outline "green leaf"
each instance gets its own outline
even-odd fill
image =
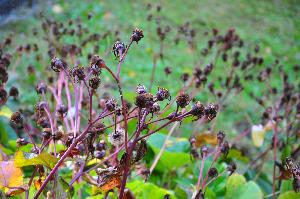
[[[10,118],[13,112],[12,113],[11,109],[6,106],[5,106],[1,108],[0,112],[0,116],[3,116],[7,118]]]
[[[240,153],[242,152],[236,149],[230,149],[227,157],[229,158],[233,158],[242,162],[247,163],[249,162],[249,158],[245,156],[242,155],[244,154]]]
[[[171,199],[175,199],[176,197],[173,192],[170,191],[159,187],[153,184],[148,182],[146,184],[144,181],[136,180],[135,181],[128,183],[127,183],[126,187],[130,189],[133,193],[135,197],[140,199],[157,198],[165,198],[163,197],[167,194],[169,194]]]
[[[297,193],[293,191],[290,191],[286,192],[282,194],[277,198],[279,199],[299,199],[300,197],[300,193]]]
[[[166,169],[170,170],[178,168],[190,162],[190,156],[187,152],[189,149],[189,145],[187,139],[180,138],[180,139],[172,137],[167,141],[167,146],[160,159],[155,169],[160,171],[164,171]],[[147,142],[148,143],[155,154],[156,155],[158,154],[166,138],[166,135],[158,133],[153,135],[152,135]]]
[[[286,192],[294,190],[293,189],[292,180],[283,180],[281,187],[281,194],[285,193]]]
[[[256,198],[254,199],[259,199],[263,198],[263,194],[258,185],[253,181],[246,182],[246,180],[243,176],[236,173],[234,174],[228,178],[226,185],[226,193],[225,198],[228,199],[251,199]]]
[[[43,165],[51,169],[54,167],[58,160],[58,158],[56,158],[53,156],[45,152],[42,153],[38,155],[34,153],[29,153],[21,151],[17,151],[15,158],[15,166],[20,167],[35,165]]]

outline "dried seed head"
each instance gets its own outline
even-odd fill
[[[95,90],[98,89],[99,86],[101,82],[101,79],[99,77],[95,76],[91,78],[90,78],[89,82],[89,86],[93,89]]]
[[[131,40],[136,42],[137,43],[144,37],[143,32],[141,29],[135,28],[137,29],[133,30],[131,37]]]
[[[136,87],[136,93],[140,95],[141,94],[147,93],[147,90],[145,86],[140,84]]]
[[[150,109],[150,113],[156,114],[157,113],[160,111],[160,107],[158,103],[156,102],[155,102]]]
[[[117,41],[116,41],[113,46],[113,51],[114,55],[116,58],[120,58],[125,52],[126,50],[126,46],[123,42]]]
[[[223,143],[225,137],[225,133],[223,131],[219,131],[217,135],[217,137],[219,145]]]
[[[181,78],[183,82],[187,82],[187,81],[189,78],[189,74],[187,73],[183,73],[181,76]]]
[[[181,93],[176,99],[177,106],[181,107],[182,108],[186,107],[189,103],[190,101],[189,95],[185,93]]]
[[[98,159],[103,159],[105,157],[106,153],[106,151],[105,150],[101,150],[101,151],[96,150],[94,153],[94,157]]]
[[[209,150],[207,146],[205,145],[204,144],[201,148],[201,157],[203,158],[207,156],[208,154],[208,150]]]
[[[50,66],[53,71],[58,72],[59,72],[67,68],[67,64],[63,61],[60,59],[56,57],[54,57],[51,61],[51,62]]]
[[[172,72],[172,68],[170,67],[166,67],[165,66],[164,71],[166,75],[170,75]]]
[[[4,105],[7,101],[7,93],[5,89],[1,88],[0,89],[0,106]]]
[[[113,99],[110,99],[105,102],[105,106],[107,110],[111,112],[117,110],[115,109],[119,106],[118,105],[116,100],[112,98]]]
[[[39,82],[36,87],[36,92],[39,94],[46,94],[47,90],[47,85],[43,82]]]
[[[168,90],[168,89],[160,87],[158,87],[158,90],[156,94],[156,98],[158,101],[162,101],[166,99],[170,98],[170,94]]]
[[[60,104],[57,109],[57,114],[61,117],[65,117],[66,116],[68,111],[68,107],[63,104]]]
[[[42,117],[38,119],[36,123],[37,123],[37,125],[43,128],[49,128],[50,126],[50,124],[47,118],[46,117]]]
[[[211,178],[214,178],[218,176],[218,171],[215,167],[211,167],[213,168],[210,168],[208,172],[208,176]]]
[[[6,68],[4,66],[0,66],[0,85],[2,85],[7,82],[8,78],[8,74]]]
[[[203,72],[204,72],[205,76],[206,75],[210,74],[213,69],[213,64],[211,63],[207,65],[206,65]]]
[[[44,127],[42,134],[43,138],[46,140],[48,140],[51,136],[51,128],[45,128]],[[50,127],[50,125],[48,126]]]
[[[96,148],[95,146],[96,150],[102,151],[100,150],[106,150],[107,146],[104,140],[100,140],[100,142],[96,144]]]
[[[125,140],[125,130],[121,128],[119,128],[117,129],[111,133],[110,132],[109,138],[109,142],[114,146],[119,146],[123,144]]]
[[[12,86],[9,92],[9,96],[14,97],[12,98],[17,99],[19,95],[19,92],[17,88],[13,86],[13,88]]]
[[[201,118],[204,114],[204,110],[205,108],[203,104],[199,101],[198,101],[192,106],[191,113],[192,115],[198,118]]]
[[[71,71],[71,75],[74,79],[74,80],[78,82],[85,79],[86,75],[85,74],[84,67],[81,67],[78,66],[74,67]]]
[[[11,126],[16,128],[21,129],[23,128],[23,118],[20,112],[16,111],[18,112],[14,112],[11,116],[10,121]]]
[[[235,163],[235,161],[234,163],[233,161],[229,163],[227,167],[228,172],[229,170],[229,175],[231,175],[236,171],[237,167]]]
[[[152,94],[150,93],[143,93],[145,94],[138,95],[135,100],[136,107],[137,105],[140,108],[151,108],[153,106],[154,102],[154,98]]]
[[[224,141],[221,147],[221,153],[223,153],[225,157],[228,155],[230,147],[229,148],[229,144],[228,141]]]
[[[26,144],[30,143],[23,138],[18,138],[16,141],[18,147],[28,145]]]
[[[208,120],[209,121],[210,121],[215,118],[218,110],[218,105],[213,104],[209,104],[205,107],[204,111],[205,115]]]
[[[105,64],[103,59],[98,55],[93,55],[91,58],[90,63],[90,67],[92,71],[93,75],[97,76],[101,74],[101,69],[104,64]]]

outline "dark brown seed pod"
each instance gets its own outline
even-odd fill
[[[158,87],[158,90],[156,94],[156,98],[158,101],[162,101],[166,99],[169,99],[170,98],[170,94],[168,90],[168,89],[160,87]]]
[[[126,46],[123,42],[117,41],[116,41],[113,46],[113,50],[112,50],[114,54],[114,55],[116,58],[120,58],[124,54],[126,50]]]
[[[208,120],[209,121],[210,121],[215,118],[218,110],[218,105],[212,104],[208,104],[205,108],[204,112],[206,117]]]
[[[99,77],[95,76],[95,77],[90,78],[89,83],[89,87],[90,87],[95,90],[98,89],[99,86],[101,82],[101,79]]]
[[[57,112],[60,117],[65,117],[68,111],[68,107],[66,105],[62,104],[61,103],[58,107]]]
[[[154,102],[154,98],[152,94],[150,93],[143,93],[145,94],[138,95],[135,100],[136,107],[137,105],[140,108],[151,108],[153,106]]]
[[[205,145],[204,144],[201,148],[201,157],[203,158],[207,156],[209,151],[207,150],[209,150],[207,146]]]
[[[141,29],[135,28],[137,29],[134,29],[131,36],[131,40],[136,42],[137,43],[144,37],[143,32]]]
[[[28,145],[26,144],[30,143],[23,138],[18,138],[16,141],[18,147]]]
[[[138,94],[142,94],[147,93],[147,90],[145,86],[140,84],[136,87],[136,93]]]
[[[96,75],[97,76],[101,74],[101,69],[105,64],[104,60],[98,55],[93,55],[91,58],[90,63],[90,67],[92,71],[93,75]]]
[[[12,86],[9,92],[9,96],[14,97],[12,98],[17,99],[19,95],[19,92],[17,88],[13,86],[13,88]]]
[[[1,106],[5,104],[6,104],[7,100],[8,99],[6,90],[2,88],[0,88],[0,106]]]
[[[237,167],[235,163],[235,161],[234,163],[233,161],[229,163],[227,167],[228,172],[229,170],[229,175],[231,175],[236,171]]]
[[[7,82],[8,78],[8,74],[6,68],[3,66],[1,66],[0,69],[0,85],[2,85]]]
[[[118,106],[117,101],[116,100],[112,98],[113,99],[110,99],[105,102],[105,106],[107,110],[113,112],[111,111],[115,111]]]
[[[170,75],[172,72],[172,68],[170,67],[166,67],[165,66],[164,71],[166,75]]]
[[[192,106],[191,113],[192,115],[198,118],[201,118],[204,114],[204,110],[205,108],[203,104],[199,101],[198,101]]]
[[[155,102],[150,109],[150,113],[156,114],[157,113],[160,111],[160,107],[158,103],[156,102]]]
[[[60,59],[56,57],[54,57],[51,61],[51,62],[50,66],[53,71],[58,72],[59,72],[67,68],[67,64],[63,61]]]
[[[229,144],[228,141],[224,141],[221,147],[221,153],[223,153],[225,157],[228,155],[230,147],[229,148]]]
[[[225,133],[223,131],[219,131],[217,135],[217,139],[220,146],[223,142],[225,137]]]
[[[47,85],[43,82],[39,82],[36,87],[36,92],[39,94],[46,94],[47,90]]]
[[[190,101],[189,95],[185,93],[181,93],[178,97],[177,95],[176,101],[177,105],[178,106],[182,108],[186,107],[189,103]]]
[[[11,116],[10,121],[10,125],[15,128],[20,129],[24,128],[23,127],[23,118],[20,112],[16,111],[18,112],[14,112]]]
[[[78,82],[85,79],[86,75],[85,74],[84,67],[82,67],[76,66],[78,67],[74,67],[71,71],[71,75],[74,79],[74,80]]]
[[[208,172],[208,176],[211,178],[214,178],[218,176],[218,171],[215,167],[211,167],[213,168],[210,168]]]

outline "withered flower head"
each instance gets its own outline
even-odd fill
[[[140,84],[136,87],[136,93],[138,94],[142,94],[147,93],[147,90],[145,86]]]
[[[9,96],[14,97],[12,98],[17,99],[19,95],[19,92],[17,88],[13,86],[13,88],[12,86],[9,92]]]
[[[137,43],[144,37],[143,32],[141,29],[135,28],[137,29],[133,30],[131,37],[131,40],[136,42]]]
[[[207,146],[205,145],[204,144],[201,148],[201,157],[203,158],[207,156],[209,151],[207,150],[209,150]]]
[[[18,138],[16,141],[18,147],[28,145],[26,144],[30,143],[23,138]]]
[[[168,90],[168,89],[160,87],[158,87],[158,90],[156,94],[156,98],[158,101],[162,101],[166,99],[170,98],[170,94]]]
[[[121,128],[119,128],[117,129],[111,133],[109,135],[109,142],[114,146],[119,146],[123,144],[125,140],[125,130]]]
[[[136,106],[138,106],[140,108],[151,108],[154,103],[154,98],[152,94],[150,93],[143,93],[145,94],[141,94],[136,97],[135,102]]]
[[[218,176],[218,171],[215,167],[211,167],[213,168],[210,168],[208,172],[208,176],[211,178],[214,178]]]
[[[233,161],[229,163],[227,167],[228,172],[229,170],[229,175],[231,175],[236,171],[237,167],[235,163],[235,161],[234,163]]]
[[[14,127],[19,128],[17,129],[22,129],[23,127],[23,118],[20,112],[16,111],[18,112],[14,112],[11,116],[10,121],[11,126]]]
[[[105,157],[106,153],[106,152],[107,151],[103,150],[98,151],[100,150],[95,150],[94,153],[94,157],[98,159],[103,159]]]
[[[154,114],[159,112],[160,111],[160,107],[158,103],[156,102],[155,102],[150,109],[150,113],[153,113]]]
[[[105,102],[105,106],[107,110],[113,112],[111,111],[115,111],[118,106],[117,101],[116,100],[112,98],[113,99],[109,99]]]
[[[94,55],[91,57],[90,66],[90,67],[94,76],[95,75],[97,76],[101,74],[101,69],[103,65],[104,64],[105,64],[102,58],[98,55]]]
[[[57,112],[59,116],[64,117],[65,117],[68,111],[68,107],[66,105],[62,104],[60,104],[57,109]]]
[[[126,46],[123,42],[117,41],[116,41],[113,46],[113,50],[112,50],[114,54],[114,55],[116,58],[120,58],[125,52],[126,50]]]
[[[107,146],[106,142],[103,140],[101,140],[96,144],[95,149],[101,151],[102,150],[106,150]]]
[[[8,74],[6,68],[4,66],[0,66],[0,85],[2,85],[7,82],[8,78]]]
[[[181,93],[178,97],[177,95],[176,101],[177,105],[182,108],[186,107],[189,103],[190,101],[189,95],[185,93]]]
[[[46,94],[47,90],[47,85],[43,82],[39,82],[36,87],[36,92],[39,94]]]
[[[101,82],[101,79],[98,77],[96,76],[89,79],[89,86],[93,89],[95,90],[98,89],[99,86]]]
[[[192,106],[191,113],[192,115],[198,117],[196,118],[201,118],[204,114],[204,110],[205,108],[203,104],[199,101],[198,101]]]
[[[74,79],[74,80],[78,82],[85,79],[86,75],[85,74],[84,67],[80,66],[82,67],[77,66],[75,67],[71,70],[71,75]]]
[[[205,115],[208,120],[209,121],[210,121],[215,118],[218,110],[218,105],[213,104],[209,104],[205,107],[204,111]]]
[[[221,144],[223,143],[225,137],[225,133],[223,131],[219,131],[217,135],[218,143]]]
[[[165,66],[164,71],[166,75],[170,75],[172,72],[172,68],[170,67],[166,67]]]
[[[61,70],[66,69],[67,65],[65,62],[60,59],[56,57],[54,57],[51,61],[51,62],[50,66],[53,71],[58,72],[63,71]]]
[[[0,106],[4,105],[7,101],[7,93],[5,89],[1,88],[0,89]]]
[[[225,157],[228,155],[230,147],[229,148],[229,144],[228,141],[224,141],[224,142],[221,147],[221,153],[223,153]]]

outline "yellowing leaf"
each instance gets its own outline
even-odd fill
[[[100,189],[105,192],[106,192],[113,189],[113,188],[118,187],[121,185],[121,180],[119,176],[115,175],[116,176],[111,176],[105,183],[100,186]]]
[[[254,145],[254,146],[259,147],[263,145],[264,140],[266,131],[262,125],[253,125],[251,131],[252,141]]]
[[[22,151],[18,151],[16,154],[15,159],[15,166],[17,167],[21,167],[33,165],[43,165],[47,167],[52,169],[54,167],[58,160],[59,159],[45,152],[42,153],[38,155],[33,153],[27,153]]]
[[[13,161],[2,161],[0,164],[1,164],[0,169],[0,188],[18,187],[22,185],[23,185],[23,174],[20,168],[16,168]]]
[[[2,107],[2,109],[0,111],[0,116],[4,116],[5,117],[10,118],[13,112],[6,106]]]
[[[209,144],[214,146],[218,143],[217,136],[215,134],[209,133],[206,133],[202,134],[198,134],[195,136],[196,140],[196,147],[199,147],[203,145],[204,144]]]

